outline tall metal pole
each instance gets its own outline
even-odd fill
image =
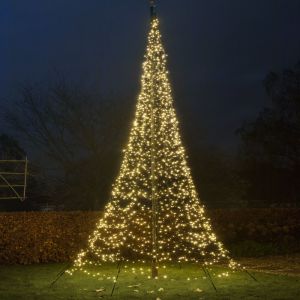
[[[150,4],[150,12],[151,18],[157,17],[156,16],[156,1],[154,0],[149,0]]]
[[[152,101],[151,116],[151,191],[152,213],[152,278],[158,277],[157,255],[157,205],[156,190],[156,186],[155,163],[156,165],[155,156],[155,114],[154,116],[155,110],[154,106],[155,100],[154,96]]]
[[[156,190],[156,186],[155,163],[156,165],[155,156],[155,142],[156,138],[155,135],[156,131],[155,126],[155,94],[156,94],[154,90],[152,90],[152,94],[151,117],[151,191],[152,213],[152,278],[156,278],[158,275],[158,271],[157,256],[158,252],[157,241],[157,205]],[[155,0],[150,0],[150,9],[151,19],[156,18],[155,5]]]

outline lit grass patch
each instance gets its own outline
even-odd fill
[[[96,299],[102,298],[119,299],[200,299],[300,299],[300,277],[295,277],[255,273],[257,283],[244,272],[231,273],[228,278],[219,278],[214,275],[227,270],[216,267],[211,271],[213,279],[218,291],[215,292],[209,280],[198,266],[192,265],[168,265],[166,269],[161,268],[159,279],[155,280],[148,279],[150,266],[140,265],[135,265],[135,275],[132,271],[132,264],[122,268],[114,293],[113,297],[110,296],[114,278],[117,273],[117,265],[106,265],[88,270],[96,277],[90,277],[77,272],[73,276],[65,275],[51,288],[50,284],[64,265],[60,264],[43,264],[27,266],[0,266],[0,299]]]

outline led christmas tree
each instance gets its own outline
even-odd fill
[[[152,277],[156,277],[158,273],[158,263],[163,262],[196,262],[206,266],[225,261],[233,269],[236,265],[229,257],[221,242],[218,241],[212,229],[209,219],[205,217],[204,207],[200,202],[186,159],[186,154],[180,138],[178,122],[173,104],[172,94],[166,64],[167,57],[162,44],[158,18],[156,17],[154,4],[151,8],[152,17],[141,82],[141,91],[138,99],[135,117],[119,174],[113,186],[111,198],[105,208],[103,217],[99,221],[95,230],[89,239],[87,249],[80,252],[70,272],[77,270],[82,270],[88,273],[87,266],[107,262],[133,261],[146,262],[152,262]]]

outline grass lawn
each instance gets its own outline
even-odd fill
[[[41,265],[18,266],[0,266],[0,299],[31,299],[101,299],[105,298],[112,299],[206,299],[287,299],[295,300],[300,298],[300,277],[258,273],[254,273],[258,281],[256,282],[243,272],[238,272],[231,274],[226,278],[213,277],[218,290],[217,293],[200,268],[194,265],[184,265],[181,269],[177,266],[170,266],[166,269],[160,269],[160,278],[156,280],[147,279],[149,269],[144,267],[146,275],[134,274],[126,268],[122,269],[113,297],[109,297],[113,284],[113,277],[117,272],[116,265],[106,266],[98,270],[101,274],[93,278],[77,272],[73,276],[65,275],[51,288],[50,284],[64,265],[60,264],[40,264]],[[215,266],[212,272],[218,271],[223,270]],[[95,291],[105,289],[104,291]]]

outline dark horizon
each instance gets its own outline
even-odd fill
[[[169,56],[168,63],[176,106],[184,128],[197,133],[200,127],[206,135],[209,143],[231,149],[238,145],[234,132],[246,120],[254,120],[259,112],[268,102],[262,82],[270,70],[278,71],[294,66],[300,58],[300,41],[296,32],[300,25],[300,1],[251,1],[245,2],[235,1],[173,1],[158,1],[158,11],[165,48]],[[105,94],[112,93],[130,98],[134,108],[139,89],[141,69],[149,23],[148,1],[133,0],[129,3],[121,0],[109,1],[90,1],[84,4],[80,0],[66,1],[44,1],[40,3],[30,0],[23,2],[5,0],[1,6],[1,40],[0,55],[2,59],[0,75],[1,107],[9,107],[17,84],[27,82],[48,82],[53,69],[62,72],[69,80],[82,83]],[[3,121],[1,133],[7,130]]]

